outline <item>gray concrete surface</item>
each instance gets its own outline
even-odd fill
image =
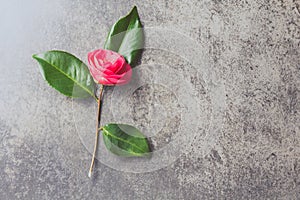
[[[300,57],[299,52],[300,30],[300,3],[294,0],[276,1],[239,1],[197,0],[103,1],[56,0],[46,1],[31,0],[25,1],[12,0],[0,2],[0,64],[0,200],[21,199],[300,199]],[[143,24],[148,27],[162,27],[195,40],[198,48],[190,48],[191,60],[179,59],[180,54],[188,51],[184,44],[178,48],[177,55],[155,49],[146,49],[140,64],[156,66],[158,63],[181,71],[189,88],[185,90],[187,96],[173,95],[182,88],[173,84],[171,90],[158,84],[146,85],[137,89],[129,98],[130,106],[120,107],[125,111],[117,120],[124,121],[129,119],[139,127],[154,127],[158,132],[152,140],[154,150],[158,150],[172,141],[177,141],[169,155],[171,163],[156,170],[143,172],[144,167],[152,161],[122,160],[104,151],[99,151],[93,180],[87,177],[91,154],[95,113],[85,111],[96,107],[91,100],[73,101],[61,95],[48,86],[41,77],[37,64],[30,55],[55,48],[71,52],[86,61],[86,53],[101,46],[110,27],[118,18],[128,12],[134,3],[138,7]],[[217,78],[218,82],[207,82],[201,70],[204,65]],[[199,103],[193,112],[185,112],[185,99]],[[108,112],[112,105],[106,104],[104,122],[117,118]],[[150,44],[160,40],[162,36],[153,34],[146,43]],[[224,110],[214,114],[211,109],[224,102]],[[175,77],[163,73],[167,82],[172,82]],[[222,85],[224,94],[215,90],[214,85]],[[133,162],[141,173],[131,173]],[[107,90],[106,101],[112,96],[115,90]],[[180,147],[178,157],[172,157],[176,147]],[[203,61],[197,68],[190,63],[196,61]],[[216,134],[210,136],[209,127],[216,130]],[[165,159],[160,159],[155,164],[160,166]],[[200,51],[202,56],[198,56],[193,50]],[[182,37],[178,35],[176,40],[181,41]],[[222,120],[212,120],[221,116]],[[164,119],[165,125],[159,124]]]

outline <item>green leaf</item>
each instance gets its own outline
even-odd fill
[[[63,94],[70,97],[81,98],[89,97],[91,96],[95,98],[94,93],[94,83],[87,66],[80,60],[73,55],[66,52],[54,50],[52,51],[48,51],[44,53],[38,54],[33,55],[33,58],[38,61],[43,77],[49,84],[51,86]]]
[[[122,156],[130,157],[137,156],[143,156],[148,153],[150,152],[150,150],[148,142],[146,138],[139,130],[132,126],[124,124],[116,124],[112,123],[110,124],[106,124],[102,129],[104,142],[108,150],[117,155]]]
[[[131,65],[135,64],[141,55],[144,44],[144,35],[142,27],[137,10],[137,6],[134,6],[130,13],[124,17],[118,20],[112,27],[108,35],[104,48],[117,52],[122,55],[123,55],[127,62]]]

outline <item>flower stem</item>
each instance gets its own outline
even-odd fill
[[[88,175],[88,177],[91,177],[92,175],[92,173],[94,165],[95,159],[97,148],[98,141],[99,135],[99,128],[101,117],[101,112],[102,96],[104,88],[104,87],[102,84],[100,87],[100,92],[98,100],[98,110],[96,126],[96,131],[94,147],[92,159]]]

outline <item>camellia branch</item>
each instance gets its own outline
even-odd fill
[[[104,140],[104,144],[108,150],[118,156],[135,157],[143,156],[149,154],[151,151],[147,137],[143,135],[140,131],[133,126],[125,124],[111,123],[101,125],[101,115],[103,94],[107,86],[116,86],[128,84],[132,76],[132,66],[140,58],[144,45],[144,34],[136,6],[134,6],[130,12],[125,16],[119,19],[113,26],[107,37],[103,49],[97,49],[88,53],[88,59],[89,65],[87,65],[78,58],[71,54],[65,51],[53,50],[38,54],[34,54],[33,58],[39,63],[42,74],[44,78],[52,87],[68,97],[77,98],[84,98],[92,96],[98,103],[95,140],[92,159],[88,175],[91,178],[95,162],[99,135],[101,131]],[[91,80],[100,85],[98,99],[95,85]],[[73,87],[69,87],[71,82],[77,86],[75,91]],[[123,41],[126,41],[127,46],[123,45]],[[122,33],[122,37],[116,37]],[[55,76],[59,73],[59,79]]]
[[[92,173],[94,165],[95,159],[97,148],[98,141],[99,135],[99,127],[101,119],[101,110],[102,98],[104,87],[103,85],[100,85],[100,91],[98,101],[98,108],[97,112],[98,112],[97,116],[96,129],[95,139],[94,148],[93,152],[92,159],[88,175],[88,177],[91,177],[92,175]]]

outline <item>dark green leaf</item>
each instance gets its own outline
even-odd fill
[[[142,156],[150,152],[150,150],[148,142],[144,135],[137,129],[134,127],[129,125],[123,124],[107,124],[102,128],[104,142],[108,150],[117,155],[122,156],[132,157],[133,156]]]
[[[32,57],[37,60],[40,65],[41,72],[44,78],[49,84],[51,86],[66,96],[82,98],[91,96],[94,97],[94,83],[92,78],[90,75],[88,68],[84,63],[74,56],[66,52],[60,51],[54,50],[56,51],[48,51],[41,54],[36,54]]]
[[[143,48],[144,42],[144,36],[142,27],[137,10],[136,6],[134,6],[130,13],[124,17],[118,20],[112,27],[108,35],[104,48],[117,52],[124,56],[124,57],[130,65],[134,64],[140,56]]]

